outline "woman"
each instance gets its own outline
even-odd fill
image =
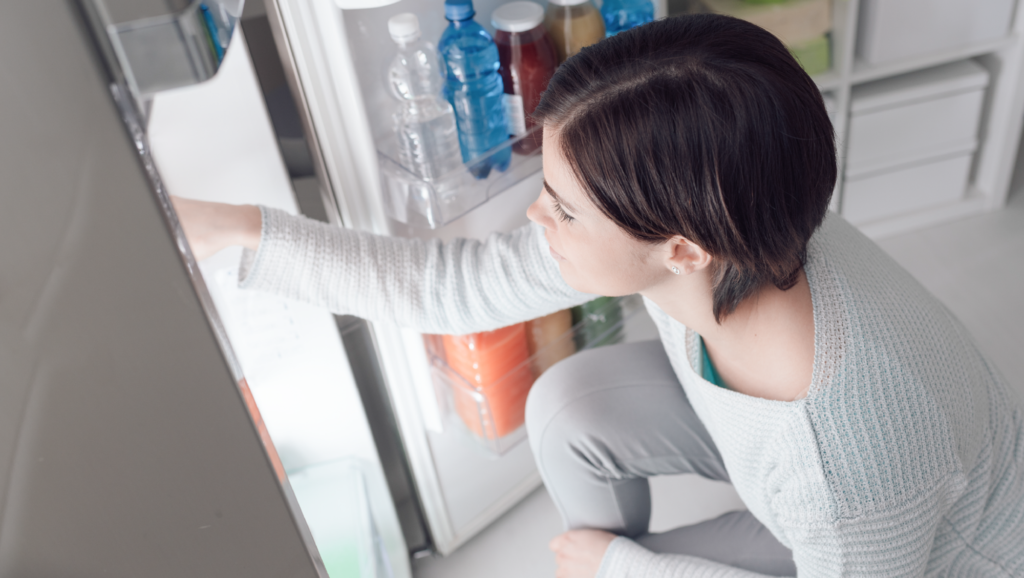
[[[839,217],[825,216],[836,176],[834,136],[818,90],[779,41],[756,26],[725,17],[695,16],[659,21],[605,40],[567,61],[552,80],[536,115],[544,124],[544,190],[527,212],[534,225],[481,242],[463,240],[447,244],[378,237],[342,230],[265,209],[176,201],[187,235],[200,257],[234,242],[248,247],[241,284],[374,319],[393,321],[427,332],[462,333],[493,329],[585,302],[595,295],[641,294],[660,331],[661,342],[619,345],[581,353],[553,367],[535,383],[527,408],[527,429],[541,474],[570,531],[553,540],[561,577],[802,576],[1024,576],[1024,431],[1020,404],[959,323],[903,270]],[[689,472],[732,482],[750,510],[656,536],[646,532],[650,514],[649,476]]]

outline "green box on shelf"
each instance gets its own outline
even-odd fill
[[[828,33],[806,43],[796,46],[788,46],[790,51],[808,74],[812,76],[823,73],[829,70],[831,66],[831,43]]]

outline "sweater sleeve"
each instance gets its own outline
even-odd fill
[[[811,515],[798,522],[793,518],[783,524],[782,531],[792,548],[798,576],[829,577],[921,577],[925,575],[937,530],[953,499],[963,488],[963,476],[951,475],[922,494],[898,504],[890,504],[853,518],[813,522]],[[654,553],[628,539],[619,537],[612,542],[602,562],[597,578],[751,578],[767,576],[693,556]]]
[[[244,252],[239,274],[240,287],[263,291],[324,307],[337,314],[350,314],[376,321],[391,322],[426,333],[468,333],[495,329],[586,302],[594,296],[575,291],[565,283],[548,249],[542,228],[532,224],[506,234],[494,234],[485,241],[459,239],[449,242],[379,236],[340,228],[274,209],[260,207],[263,223],[259,250]]]
[[[655,553],[624,537],[619,537],[612,541],[603,559],[596,578],[769,578],[769,575],[749,571],[693,556],[677,554],[663,554]]]

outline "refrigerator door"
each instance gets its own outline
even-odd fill
[[[199,268],[266,426],[328,571],[332,578],[354,576],[409,577],[408,555],[369,425],[338,330],[329,312],[282,298],[237,288],[241,249],[232,247],[199,263]],[[295,213],[298,207],[277,147],[244,38],[239,29],[215,78],[198,85],[154,95],[146,134],[167,193],[215,202],[259,204]]]
[[[0,367],[4,367],[0,395],[0,576],[268,576],[324,577],[326,573],[273,453],[247,408],[244,385],[227,345],[208,320],[201,286],[193,284],[195,266],[154,195],[153,182],[111,96],[110,74],[99,59],[81,14],[68,2],[6,2],[0,4],[0,169],[5,181],[0,206]]]

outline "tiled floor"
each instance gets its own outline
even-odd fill
[[[980,346],[1012,383],[1024,388],[1024,356],[1020,353],[1024,338],[1024,162],[1019,162],[1011,199],[1004,210],[882,240],[879,244],[946,304],[973,333]],[[541,488],[490,527],[450,556],[422,559],[413,563],[416,578],[542,578],[554,576],[554,558],[545,545],[562,530],[558,513],[546,492]],[[730,486],[687,476],[655,479],[652,531],[710,518],[742,506]]]

